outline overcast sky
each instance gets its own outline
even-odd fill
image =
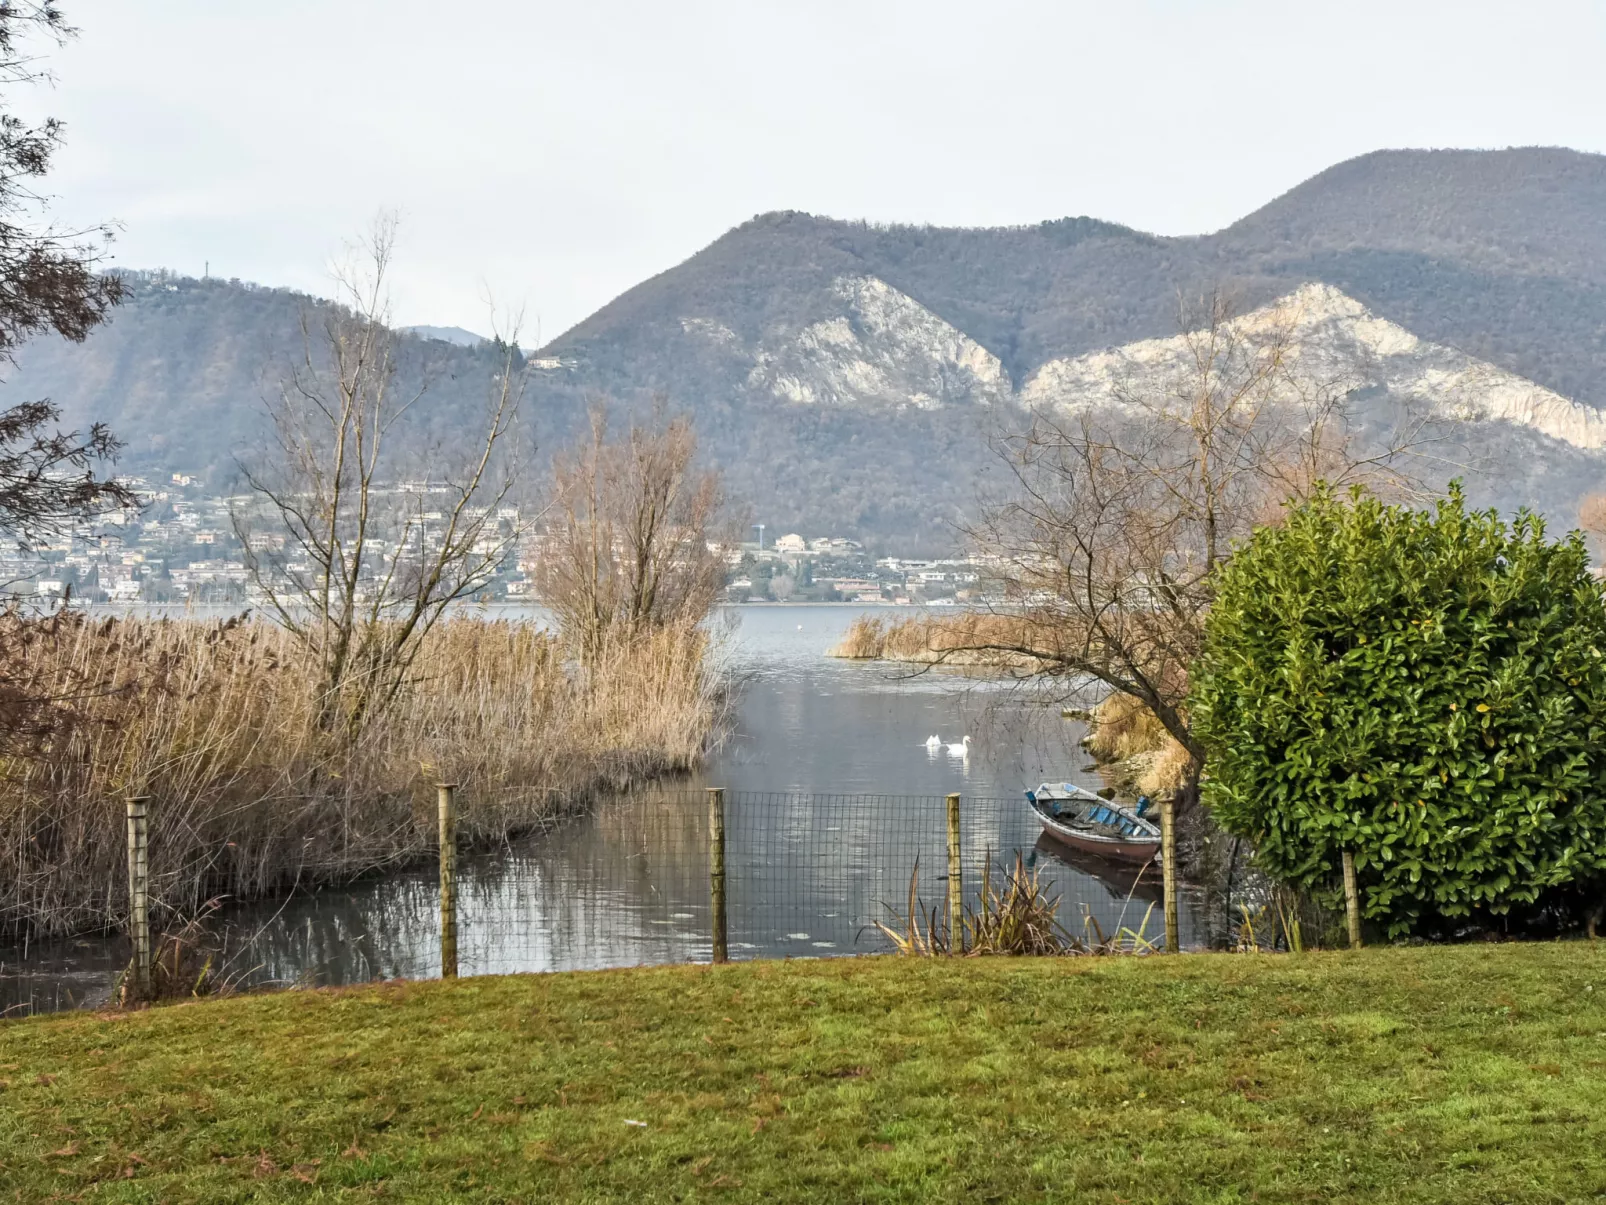
[[[524,306],[549,339],[636,282],[675,264],[753,214],[781,208],[872,220],[991,226],[1084,213],[1171,235],[1222,227],[1330,164],[1379,147],[1553,145],[1606,152],[1606,2],[1198,2],[790,2],[480,0],[468,6],[421,0],[61,0],[82,38],[52,58],[60,82],[38,102],[69,122],[69,143],[49,184],[65,221],[120,220],[117,263],[243,278],[326,294],[330,259],[383,206],[403,215],[396,284],[399,321],[489,328],[484,295]]]

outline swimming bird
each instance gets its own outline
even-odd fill
[[[943,744],[942,738],[936,734],[930,735],[925,743],[926,748],[934,750],[940,748]]]
[[[963,736],[962,743],[948,743],[947,750],[950,756],[959,756],[968,757],[968,749],[971,739],[969,735]]]

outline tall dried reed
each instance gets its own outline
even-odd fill
[[[584,670],[567,663],[552,636],[527,625],[458,618],[431,631],[405,692],[349,743],[320,730],[313,691],[316,675],[287,633],[270,623],[58,618],[46,634],[35,619],[0,615],[0,649],[17,650],[6,668],[10,694],[33,701],[28,727],[0,755],[0,930],[63,933],[116,924],[125,910],[124,799],[132,793],[151,796],[152,895],[159,908],[191,913],[215,893],[244,898],[340,879],[420,858],[433,847],[435,782],[461,784],[459,831],[470,843],[495,843],[539,825],[597,792],[693,765],[719,726],[725,697],[704,632],[689,623],[610,642]]]
[[[869,615],[858,615],[830,655],[846,659],[903,661],[920,663],[1007,668],[1032,668],[1036,660],[1008,651],[1011,647],[1026,643],[1025,621],[1015,616],[985,612],[959,611],[939,617],[920,616],[892,619]]]
[[[1086,747],[1101,763],[1120,764],[1123,772],[1119,777],[1128,781],[1133,789],[1152,795],[1175,791],[1188,781],[1193,769],[1192,760],[1184,747],[1173,738],[1150,710],[1131,695],[1110,694],[1093,711]]]

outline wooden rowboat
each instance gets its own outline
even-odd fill
[[[1146,863],[1159,855],[1161,842],[1161,829],[1143,815],[1146,799],[1136,808],[1106,800],[1092,792],[1069,783],[1045,783],[1024,794],[1038,818],[1045,835],[1071,848],[1126,862]]]

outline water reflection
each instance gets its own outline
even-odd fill
[[[1139,925],[1160,891],[1154,873],[1106,863],[1044,842],[1020,791],[1047,778],[1101,785],[1077,746],[1083,729],[1029,694],[991,682],[825,658],[856,612],[848,608],[744,608],[729,641],[731,672],[746,677],[738,732],[699,775],[670,789],[612,803],[492,855],[465,856],[460,865],[459,967],[463,974],[590,968],[708,959],[710,951],[705,786],[726,787],[730,947],[733,958],[836,955],[887,948],[872,922],[903,910],[917,863],[923,902],[938,905],[946,888],[945,793],[962,793],[966,885],[973,899],[984,862],[1002,866],[1019,851],[1061,898],[1061,920],[1077,935],[1090,915],[1104,934]],[[227,909],[228,966],[244,982],[337,984],[438,974],[438,902],[434,872],[423,869],[302,896]],[[116,941],[78,944],[71,968],[32,952],[23,975],[11,956],[0,967],[0,1007],[68,1008],[103,996],[125,953]],[[967,756],[925,747],[934,732],[950,743],[973,737]],[[1181,940],[1195,945],[1195,912],[1184,899]],[[1160,937],[1159,908],[1154,909],[1147,936]]]

